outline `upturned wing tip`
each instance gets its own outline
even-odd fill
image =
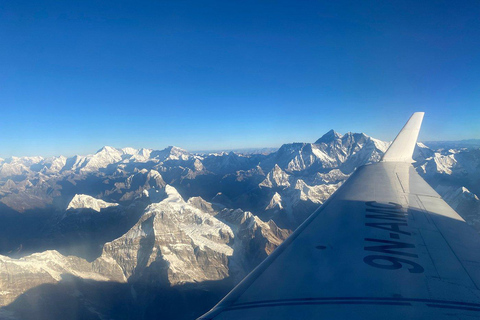
[[[410,118],[402,129],[397,136],[384,155],[382,159],[383,162],[402,162],[413,163],[412,155],[416,144],[423,119],[425,112],[414,112]]]

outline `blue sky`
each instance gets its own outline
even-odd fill
[[[2,1],[0,5],[0,156],[48,155],[67,155],[92,153],[104,145],[161,148],[174,144],[189,150],[276,146],[293,141],[312,142],[332,128],[339,132],[364,132],[379,139],[392,140],[413,111],[426,111],[420,140],[454,140],[480,137],[480,6],[477,1],[177,1]]]

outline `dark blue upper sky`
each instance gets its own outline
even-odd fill
[[[331,128],[342,133],[349,131],[364,132],[379,139],[392,140],[413,111],[426,111],[421,140],[453,140],[480,137],[480,3],[476,1],[175,1],[1,1],[0,6],[0,156],[90,153],[104,145],[161,148],[174,144],[189,150],[273,146],[292,141],[313,142]]]

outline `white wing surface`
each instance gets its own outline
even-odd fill
[[[441,198],[417,173],[410,162],[424,113],[415,113],[399,134],[387,152],[382,162],[358,168],[354,174],[279,247],[209,312],[199,319],[428,319],[480,319],[480,236],[452,209]]]

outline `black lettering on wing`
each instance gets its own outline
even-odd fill
[[[370,227],[377,228],[406,235],[411,235],[411,233],[409,232],[400,230],[401,225],[402,226],[408,226],[408,224],[406,223],[392,222],[382,222],[376,223],[365,223],[366,226]]]
[[[367,238],[364,240],[371,242],[385,243],[386,245],[373,246],[365,247],[364,250],[397,255],[412,257],[417,258],[418,255],[411,253],[394,250],[397,249],[410,249],[415,248],[415,245],[407,243],[395,241],[387,240],[373,239]]]
[[[401,221],[405,222],[407,221],[406,214],[407,213],[397,212],[381,209],[367,209],[366,211],[369,213],[376,213],[374,214],[366,214],[366,218],[382,219],[387,220]]]
[[[402,268],[403,264],[409,265],[412,267],[408,269],[410,273],[424,273],[424,268],[420,265],[412,261],[405,259],[396,257],[379,255],[372,255],[364,257],[364,262],[369,265],[376,268],[391,270],[394,270]]]

